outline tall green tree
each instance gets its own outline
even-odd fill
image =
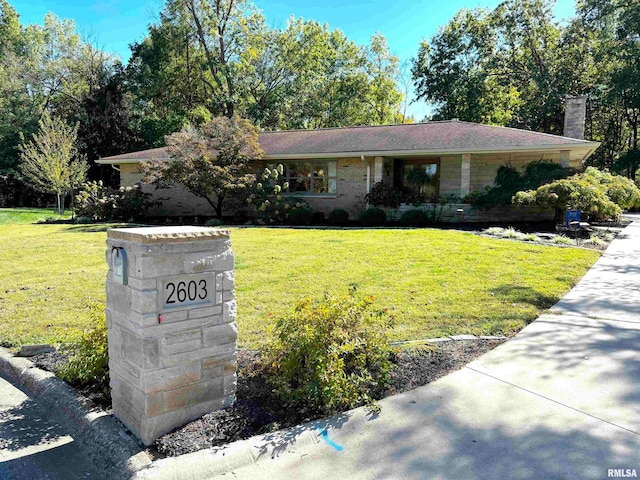
[[[640,29],[640,4],[635,0],[630,1],[612,0],[580,0],[577,5],[578,19],[595,35],[601,81],[598,95],[596,99],[597,109],[594,116],[592,129],[594,138],[602,142],[602,145],[590,160],[592,164],[613,169],[635,179],[637,170],[640,166],[640,154],[638,140],[640,125]]]
[[[589,94],[593,86],[593,74],[590,38],[576,29],[564,29],[552,19],[552,0],[506,0],[493,10],[463,10],[445,27],[429,41],[422,42],[413,70],[418,96],[435,104],[435,118],[449,118],[456,117],[466,120],[512,126],[549,133],[562,134],[564,100],[567,95]]]
[[[402,98],[395,81],[398,74],[398,58],[391,54],[382,34],[372,37],[370,45],[357,45],[338,30],[334,30],[315,21],[291,18],[284,29],[268,29],[259,11],[248,1],[222,1],[168,0],[162,13],[160,22],[150,28],[148,37],[135,46],[128,70],[136,105],[140,107],[143,128],[149,125],[150,136],[141,130],[143,137],[155,139],[154,144],[162,143],[162,133],[176,130],[183,124],[203,124],[213,116],[237,113],[265,129],[309,128],[364,124],[391,123],[396,120]]]
[[[23,142],[19,147],[21,160],[20,171],[32,187],[40,192],[56,194],[57,200],[57,209],[61,214],[64,210],[64,197],[69,194],[84,181],[88,167],[85,159],[78,152],[76,144],[78,126],[69,126],[60,117],[51,117],[46,111],[39,123],[39,132],[27,143],[21,135]]]

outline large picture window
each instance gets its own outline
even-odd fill
[[[285,179],[290,184],[287,193],[302,195],[312,195],[333,194],[337,194],[337,162],[332,160],[322,161],[314,161],[296,162],[283,162]]]

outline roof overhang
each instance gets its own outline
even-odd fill
[[[532,146],[513,146],[501,148],[483,149],[474,148],[464,149],[436,149],[414,150],[384,151],[355,151],[320,153],[292,154],[265,154],[262,160],[284,160],[330,158],[359,157],[363,156],[370,157],[403,157],[426,156],[442,156],[468,154],[524,153],[530,152],[579,151],[584,151],[583,162],[599,147],[600,142],[586,142],[582,143],[575,143]],[[153,159],[162,160],[170,160],[169,156],[161,156],[153,155],[148,158],[128,158],[121,156],[117,158],[107,158],[96,160],[97,164],[105,165],[114,164],[134,164]]]

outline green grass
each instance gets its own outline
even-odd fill
[[[289,309],[296,301],[306,295],[318,296],[328,290],[345,292],[350,283],[358,283],[360,293],[374,295],[378,306],[389,310],[397,319],[392,337],[397,340],[417,339],[460,333],[483,334],[513,334],[563,296],[598,258],[598,253],[581,249],[549,247],[487,238],[461,232],[433,230],[309,230],[241,228],[232,230],[232,242],[236,257],[236,291],[241,346],[258,345],[273,314]],[[0,265],[0,341],[10,345],[32,342],[55,343],[72,339],[90,325],[90,305],[104,302],[106,225],[2,225],[0,229],[0,250],[3,256]]]
[[[13,224],[19,224],[36,223],[50,218],[58,220],[67,219],[71,217],[70,211],[62,215],[55,213],[53,208],[0,208],[0,225]]]

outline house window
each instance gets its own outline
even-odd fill
[[[432,161],[424,161],[416,160],[409,162],[404,162],[402,166],[402,185],[404,189],[423,196],[432,196],[438,194],[438,164]]]
[[[285,179],[290,184],[287,193],[299,195],[312,195],[333,194],[337,194],[337,162],[329,160],[325,161],[318,161],[314,160],[305,162],[283,162]]]

